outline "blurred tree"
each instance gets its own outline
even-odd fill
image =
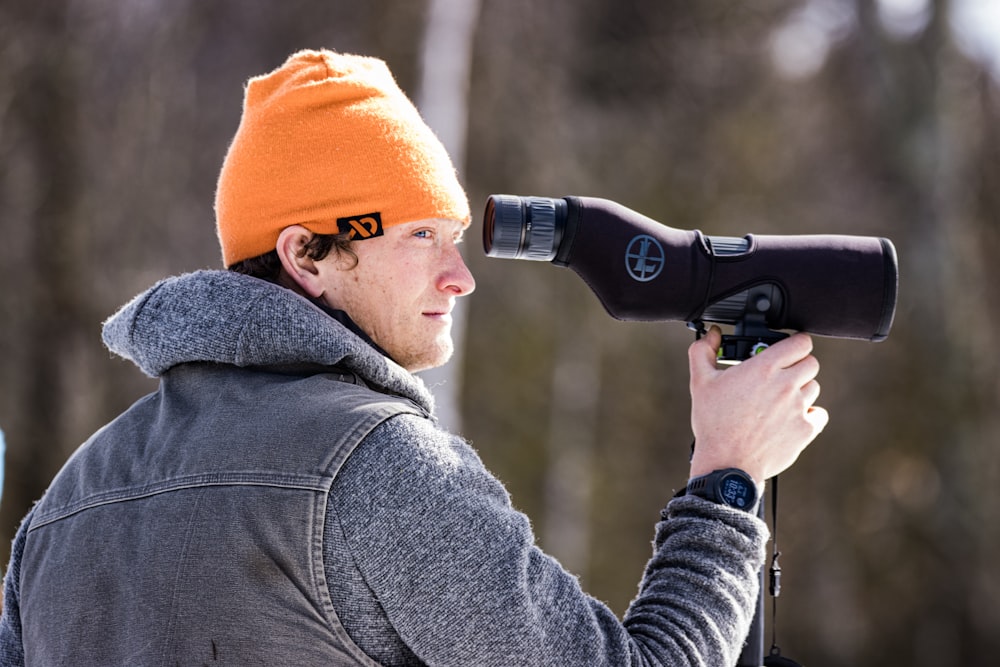
[[[415,101],[424,119],[440,138],[460,175],[464,178],[467,128],[469,80],[472,66],[473,38],[479,11],[479,0],[430,0],[422,44],[420,77]],[[464,350],[466,323],[467,299],[458,299],[453,310],[452,336],[456,350],[453,360],[442,367],[423,372],[421,376],[435,394],[437,416],[443,426],[457,433],[462,433],[460,403],[461,385],[459,368]]]
[[[76,373],[87,370],[86,359],[75,354],[97,340],[87,334],[85,326],[93,316],[86,299],[88,286],[79,277],[86,261],[78,252],[85,234],[74,222],[83,204],[84,181],[82,155],[84,149],[78,131],[79,86],[76,76],[79,61],[66,56],[71,44],[65,12],[60,6],[19,4],[4,7],[0,24],[6,25],[2,76],[4,94],[0,112],[3,122],[0,143],[6,173],[0,194],[4,223],[3,263],[5,268],[3,299],[3,385],[9,389],[3,393],[3,419],[10,441],[8,486],[3,511],[8,539],[12,534],[10,526],[26,507],[25,492],[38,496],[69,451],[64,440],[74,426],[67,420],[96,406],[89,399],[95,395],[73,388]],[[35,49],[35,43],[61,45],[50,49]]]

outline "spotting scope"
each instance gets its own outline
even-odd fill
[[[495,194],[487,199],[483,230],[484,251],[491,257],[545,261],[572,269],[585,281],[611,316],[623,320],[684,322],[697,331],[703,331],[705,321],[735,326],[734,335],[724,336],[720,359],[740,361],[795,330],[828,337],[881,341],[888,336],[895,313],[898,278],[897,254],[890,239],[838,234],[711,236],[696,230],[674,229],[612,201],[588,196],[555,198]]]

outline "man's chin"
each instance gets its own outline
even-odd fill
[[[415,373],[429,370],[443,366],[450,360],[454,352],[454,347],[449,337],[446,345],[444,344],[437,345],[433,350],[428,350],[427,354],[415,356],[402,365],[410,372]]]

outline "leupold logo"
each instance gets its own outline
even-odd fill
[[[339,233],[350,233],[350,240],[370,238],[383,235],[383,229],[380,212],[374,212],[355,216],[338,218],[337,222]]]
[[[650,235],[637,235],[630,242],[626,249],[625,258],[626,269],[631,277],[638,282],[648,282],[657,277],[663,269],[665,262],[665,253],[659,241]]]

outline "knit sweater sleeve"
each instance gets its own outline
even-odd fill
[[[528,518],[514,509],[502,484],[487,471],[470,445],[417,417],[402,415],[387,421],[371,433],[348,460],[334,485],[329,520],[336,521],[358,577],[354,584],[366,587],[411,657],[431,666],[621,666],[628,665],[713,666],[735,664],[752,618],[767,528],[755,517],[692,497],[671,501],[667,518],[657,525],[653,556],[645,569],[638,594],[622,621],[604,604],[583,592],[576,578],[538,548]],[[355,608],[358,596],[332,594],[350,634],[351,618],[363,618]],[[344,585],[344,578],[329,582],[331,589]]]

